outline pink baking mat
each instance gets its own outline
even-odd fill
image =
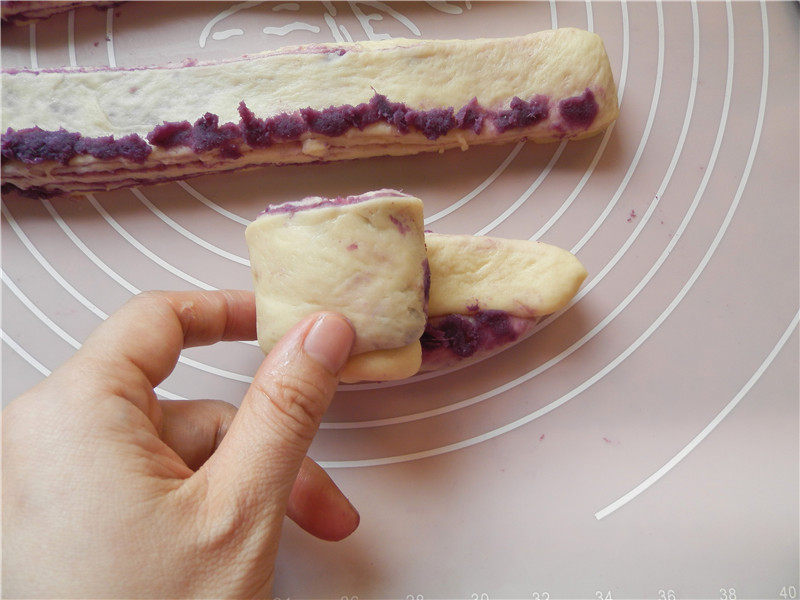
[[[425,200],[428,227],[437,231],[539,239],[573,250],[591,273],[573,303],[517,346],[468,369],[389,384],[342,386],[311,450],[362,513],[360,529],[337,545],[315,540],[287,521],[277,567],[275,595],[284,598],[723,598],[796,598],[798,587],[798,4],[774,2],[626,3],[586,2],[509,4],[456,2],[400,3],[126,3],[108,10],[82,9],[27,27],[2,27],[2,66],[136,65],[234,56],[288,44],[365,39],[506,36],[563,26],[585,27],[603,35],[619,87],[621,118],[604,134],[582,142],[537,146],[525,143],[403,158],[382,158],[325,165],[271,168],[52,202],[4,196],[2,223],[2,392],[6,403],[64,361],[98,323],[138,290],[251,287],[243,227],[269,202],[315,195],[345,195],[388,186],[403,189]],[[243,342],[186,351],[174,374],[161,385],[164,397],[215,397],[238,403],[262,355],[257,347]]]

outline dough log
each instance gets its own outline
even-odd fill
[[[8,69],[2,72],[2,178],[6,189],[17,189],[32,196],[88,192],[182,179],[203,174],[268,165],[322,162],[385,155],[405,155],[521,140],[547,142],[591,136],[606,128],[618,115],[617,94],[609,61],[600,37],[586,31],[566,27],[513,38],[458,40],[394,40],[298,46],[225,61],[123,69],[85,68],[30,70]]]
[[[564,307],[577,292],[587,272],[570,252],[545,243],[461,235],[422,234],[422,201],[391,189],[355,196],[335,199],[315,198],[273,206],[249,226],[246,233],[255,284],[259,342],[265,353],[298,320],[317,310],[335,310],[346,315],[356,328],[356,343],[353,354],[340,376],[344,382],[393,380],[482,358],[517,341],[544,317]]]

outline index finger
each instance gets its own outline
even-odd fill
[[[74,359],[91,364],[91,371],[110,381],[124,380],[131,376],[144,376],[153,388],[171,373],[183,348],[211,344],[225,340],[251,340],[256,338],[256,319],[254,293],[242,290],[221,290],[215,291],[165,292],[145,292],[134,297],[93,332]]]

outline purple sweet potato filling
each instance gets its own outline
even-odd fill
[[[401,220],[390,214],[390,220],[395,226],[397,228],[401,235],[405,235],[411,228],[405,223]]]
[[[0,186],[0,194],[4,195],[8,193],[15,192],[24,197],[35,199],[46,199],[61,195],[61,191],[48,190],[42,187],[34,186],[23,189],[16,186],[10,183],[3,183]]]
[[[484,120],[489,113],[484,109],[479,104],[475,96],[468,104],[463,107],[456,113],[455,118],[456,125],[459,129],[472,130],[476,135],[480,132]]]
[[[598,112],[599,108],[592,91],[587,87],[582,95],[561,100],[559,103],[559,111],[565,123],[572,127],[587,129],[593,122]]]
[[[514,97],[511,102],[509,110],[500,111],[494,119],[496,128],[502,133],[510,129],[531,126],[549,117],[549,101],[547,97],[542,95],[537,95],[530,102],[526,102],[518,97]]]
[[[549,98],[537,94],[529,102],[514,96],[507,110],[494,111],[483,108],[475,98],[457,111],[450,107],[416,111],[401,103],[391,101],[377,92],[369,101],[355,106],[349,105],[333,106],[320,110],[306,108],[290,113],[282,113],[266,119],[259,118],[241,101],[238,108],[240,122],[220,125],[218,115],[207,113],[192,124],[188,121],[168,122],[158,125],[146,135],[147,142],[135,133],[116,140],[111,135],[91,138],[63,129],[46,131],[36,127],[19,130],[8,129],[2,137],[2,157],[32,164],[51,160],[66,164],[76,155],[88,154],[100,159],[124,158],[139,163],[145,160],[154,147],[165,148],[188,147],[198,154],[217,149],[223,158],[236,159],[243,155],[240,146],[243,142],[253,148],[266,148],[277,142],[295,141],[308,132],[337,138],[355,127],[360,130],[381,120],[402,133],[407,133],[413,128],[430,140],[435,140],[455,129],[471,130],[477,135],[488,121],[500,134],[512,129],[533,126],[550,117]],[[587,129],[596,117],[598,106],[593,93],[587,88],[582,95],[561,100],[558,105],[560,114],[568,126]]]
[[[380,190],[357,195],[332,198],[325,198],[309,197],[297,202],[289,202],[278,204],[268,205],[265,210],[261,212],[259,216],[265,215],[284,214],[294,214],[298,212],[325,207],[350,205],[370,200],[376,197],[402,197],[406,194],[393,190]],[[396,221],[392,216],[391,218]]]
[[[462,358],[470,357],[479,350],[489,350],[503,344],[515,341],[519,335],[512,325],[509,313],[499,310],[482,310],[470,315],[453,314],[429,319],[424,332],[420,340],[422,347],[424,360],[425,354],[441,349],[445,349]]]
[[[220,148],[220,154],[226,158],[239,158],[242,154],[239,149],[238,143],[241,139],[241,129],[236,125],[230,122],[219,127],[219,119],[217,115],[211,113],[207,113],[191,126],[188,121],[180,122],[167,122],[154,128],[147,136],[148,141],[155,146],[167,149],[179,146],[187,146],[199,154],[216,148]]]
[[[16,159],[26,163],[34,164],[52,160],[66,165],[74,156],[81,154],[88,154],[100,159],[116,158],[120,157],[139,163],[143,162],[153,149],[138,134],[131,134],[116,140],[111,136],[92,138],[84,138],[81,134],[68,132],[62,128],[57,131],[46,131],[36,127],[16,131],[9,128],[3,136],[0,151],[4,159]]]
[[[424,306],[424,310],[426,314],[430,295],[431,275],[428,258],[423,260],[423,286]]]

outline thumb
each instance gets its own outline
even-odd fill
[[[338,373],[348,358],[355,334],[349,322],[336,313],[320,313],[306,318],[286,334],[263,361],[225,437],[216,451],[202,467],[210,495],[227,504],[232,501],[236,512],[265,511],[275,518],[282,520],[291,490],[305,456],[338,384]],[[261,513],[262,522],[271,520]]]

